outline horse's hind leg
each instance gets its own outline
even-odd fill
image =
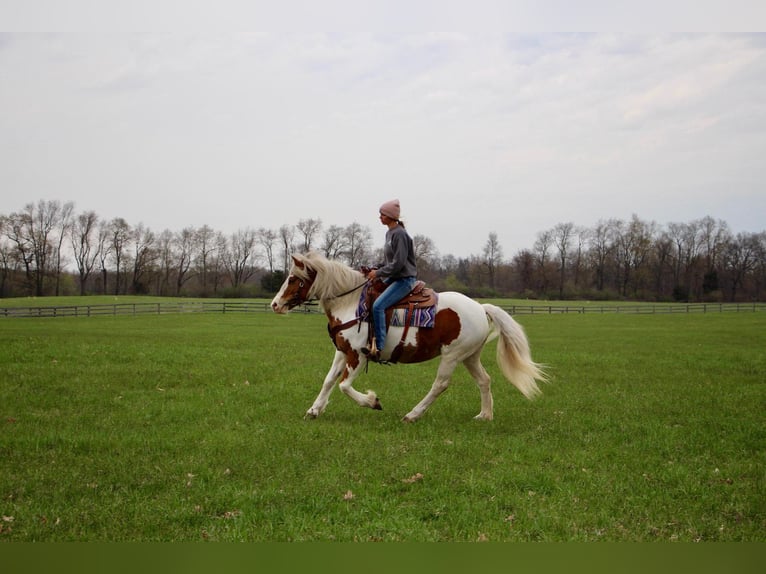
[[[440,394],[446,390],[450,383],[452,374],[457,365],[457,361],[451,358],[443,357],[439,365],[437,372],[437,376],[430,390],[427,394],[403,419],[404,422],[413,422],[419,419]]]
[[[493,399],[491,391],[491,379],[487,372],[481,363],[481,349],[464,361],[466,368],[476,381],[480,391],[481,397],[481,412],[474,418],[481,420],[493,420]]]

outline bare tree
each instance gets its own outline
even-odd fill
[[[282,269],[286,274],[290,267],[291,256],[295,249],[294,246],[294,241],[295,231],[293,226],[289,225],[282,225],[279,230],[279,238],[281,242],[282,254]]]
[[[192,263],[194,251],[197,239],[197,234],[193,228],[188,227],[183,229],[178,233],[173,235],[173,240],[174,252],[176,256],[175,267],[175,274],[176,280],[175,291],[177,296],[181,294],[181,290],[185,284],[191,277],[188,273]]]
[[[274,272],[275,256],[274,251],[277,240],[277,234],[273,230],[260,227],[256,233],[256,238],[257,242],[263,249],[269,272],[272,276]]]
[[[64,262],[63,248],[64,239],[68,234],[72,224],[72,216],[74,208],[74,203],[70,202],[65,202],[60,208],[59,214],[56,222],[57,226],[56,230],[58,234],[54,248],[54,254],[55,262],[54,266],[55,284],[55,294],[57,297],[60,293],[60,280],[62,269]]]
[[[423,235],[419,234],[413,237],[413,244],[416,260],[419,268],[424,265],[428,267],[435,267],[439,256],[438,251],[432,239]]]
[[[126,249],[132,238],[132,231],[130,225],[122,218],[115,218],[110,223],[110,253],[115,265],[115,286],[114,295],[120,295],[121,271],[126,255]]]
[[[499,242],[497,233],[491,231],[486,242],[483,251],[483,265],[487,268],[489,277],[489,287],[495,289],[496,271],[502,261],[502,248]]]
[[[734,239],[728,243],[724,255],[724,267],[731,277],[731,301],[736,301],[739,289],[743,286],[747,275],[756,268],[759,260],[763,258],[762,252],[766,250],[766,240],[763,233],[759,234],[753,233],[738,233]]]
[[[229,247],[228,257],[226,259],[226,264],[233,287],[238,287],[245,284],[254,272],[254,265],[256,238],[256,234],[254,230],[248,228],[239,230],[232,235]]]
[[[29,216],[22,212],[10,214],[6,219],[5,230],[4,232],[6,236],[15,246],[15,259],[20,262],[24,269],[26,281],[32,286],[35,284],[34,269],[34,250],[31,238],[29,236],[28,230],[30,225],[29,220]]]
[[[652,240],[655,225],[642,220],[634,213],[629,223],[619,225],[618,230],[616,255],[621,271],[620,291],[625,297],[628,293],[628,287],[632,282],[634,294],[638,292],[641,285],[641,279],[639,272],[643,267],[651,250]]]
[[[298,221],[297,228],[298,232],[300,233],[303,239],[300,250],[303,254],[311,250],[316,237],[320,232],[322,227],[322,223],[321,219],[315,219],[311,218],[309,219],[302,219]]]
[[[564,287],[566,275],[566,265],[569,254],[570,244],[574,230],[574,224],[571,222],[557,224],[553,229],[551,233],[553,242],[558,251],[559,271],[559,298],[563,300],[564,294]]]
[[[372,237],[371,232],[369,228],[358,223],[354,222],[345,228],[343,238],[347,248],[344,253],[347,264],[352,267],[359,267],[364,263],[370,252]]]
[[[157,281],[156,293],[161,296],[167,295],[169,290],[169,286],[174,269],[176,255],[175,252],[175,235],[170,229],[164,229],[157,237],[156,246],[157,259],[159,263],[159,272],[156,277]]]
[[[10,241],[5,241],[4,237],[7,238],[10,221],[8,217],[0,214],[0,297],[6,297],[10,290],[10,281],[16,267],[14,264],[15,256],[15,252]]]
[[[60,202],[40,200],[37,204],[31,203],[27,204],[19,214],[12,214],[9,239],[15,242],[26,268],[27,276],[33,284],[35,295],[40,296],[44,295],[44,281],[46,276],[50,271],[50,257],[55,255],[55,246],[51,240],[54,230],[61,224],[62,208]]]
[[[71,227],[70,237],[74,259],[79,274],[80,282],[80,295],[85,295],[86,291],[86,284],[94,268],[99,255],[99,250],[101,246],[94,237],[94,233],[96,233],[99,219],[96,213],[91,210],[80,214],[75,218]]]
[[[592,231],[589,240],[591,265],[594,270],[597,290],[602,291],[606,288],[607,266],[612,257],[615,247],[615,240],[618,228],[620,224],[618,220],[611,219],[607,221],[600,220]]]
[[[102,294],[106,294],[108,289],[107,284],[108,274],[107,261],[110,259],[112,251],[112,222],[108,222],[101,220],[98,225],[97,242],[97,251],[100,271],[102,282]]]
[[[217,294],[226,276],[227,262],[229,255],[228,239],[221,231],[216,231],[212,238],[212,247],[209,252],[207,263],[208,275],[208,279],[212,284],[212,293]]]
[[[321,249],[325,257],[334,260],[339,259],[347,248],[343,227],[335,225],[331,225],[325,232]]]
[[[133,292],[139,294],[147,293],[147,287],[144,281],[145,275],[152,270],[157,257],[155,246],[156,237],[153,231],[147,227],[141,222],[134,230],[133,239],[134,251],[132,284]]]
[[[534,247],[535,260],[540,280],[540,289],[543,293],[547,293],[548,287],[548,279],[547,270],[549,253],[553,240],[551,230],[538,232]]]
[[[195,231],[195,243],[197,247],[194,263],[197,273],[201,279],[201,290],[203,295],[207,296],[208,276],[211,256],[214,252],[216,247],[215,236],[215,231],[207,225],[204,225]]]
[[[579,287],[581,279],[581,274],[585,249],[590,237],[590,229],[583,227],[577,227],[575,230],[577,244],[574,251],[573,276],[573,280],[575,288]]]

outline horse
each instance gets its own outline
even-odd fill
[[[381,360],[390,360],[396,349],[396,362],[419,363],[441,356],[435,380],[426,396],[404,416],[403,421],[413,422],[419,419],[450,383],[452,374],[458,364],[463,363],[478,385],[481,399],[481,411],[473,418],[481,420],[493,420],[493,402],[490,377],[481,362],[482,349],[489,342],[498,338],[496,357],[502,373],[526,398],[531,400],[542,393],[537,383],[549,380],[544,366],[532,360],[528,341],[524,330],[506,311],[492,304],[482,304],[459,292],[440,292],[438,296],[433,327],[423,328],[409,327],[402,341],[403,326],[390,326]],[[328,330],[336,349],[332,365],[323,382],[320,392],[304,417],[313,420],[324,412],[336,383],[344,394],[361,407],[383,410],[375,392],[360,393],[353,386],[354,378],[369,364],[363,349],[367,347],[369,325],[357,313],[361,290],[367,282],[364,274],[338,261],[328,259],[319,253],[312,251],[306,254],[295,254],[289,274],[270,304],[276,314],[284,314],[299,305],[317,300],[328,319]]]

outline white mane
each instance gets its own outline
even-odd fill
[[[304,265],[303,269],[294,264],[290,273],[303,279],[308,279],[308,269],[310,268],[316,271],[316,277],[310,293],[311,297],[321,300],[335,298],[356,287],[361,286],[365,279],[363,274],[338,261],[328,259],[318,252],[312,251],[306,254],[297,254],[293,256]],[[358,291],[353,295],[358,298]]]

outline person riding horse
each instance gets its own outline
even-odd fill
[[[386,334],[386,309],[395,304],[411,291],[416,282],[417,270],[416,259],[413,241],[400,218],[400,203],[397,198],[380,205],[379,214],[381,223],[389,228],[385,236],[384,254],[385,263],[367,273],[368,280],[381,279],[387,286],[385,290],[374,302],[372,311],[375,336],[371,346],[362,350],[367,354],[368,360],[379,362],[381,351],[385,348]]]

